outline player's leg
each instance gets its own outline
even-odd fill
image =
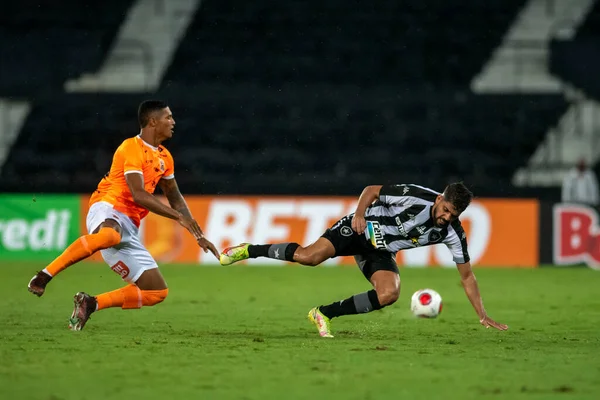
[[[354,257],[364,275],[372,284],[374,289],[354,295],[346,299],[317,307],[309,310],[309,318],[317,327],[322,337],[332,337],[330,329],[330,320],[336,317],[365,313],[377,310],[394,303],[398,299],[400,285],[399,272],[393,254],[381,251],[377,251]]]
[[[44,269],[36,274],[30,281],[28,285],[28,290],[38,296],[43,296],[46,286],[52,278],[65,269],[74,264],[85,259],[98,251],[118,245],[121,240],[122,229],[119,223],[112,216],[112,207],[106,205],[102,203],[98,203],[93,205],[88,214],[87,222],[89,234],[80,237],[64,250],[64,252],[53,261]]]
[[[132,236],[128,227],[124,227],[124,246],[119,249],[107,249],[102,252],[103,257],[113,271],[120,275],[129,284],[119,289],[93,296],[83,292],[77,293],[74,298],[74,309],[70,319],[69,327],[74,330],[82,330],[92,313],[106,308],[119,307],[123,309],[136,309],[146,306],[152,306],[164,301],[168,294],[168,287],[154,259],[141,243],[135,231]]]
[[[394,303],[398,300],[400,292],[400,277],[398,272],[386,270],[378,270],[373,273],[370,279],[376,293],[378,302],[381,308],[388,306]]]
[[[359,235],[351,229],[351,219],[346,216],[337,222],[329,229],[316,241],[308,246],[304,247],[296,243],[285,243],[256,245],[245,243],[235,246],[227,248],[221,253],[220,260],[221,265],[229,265],[245,259],[263,257],[294,262],[307,266],[316,266],[328,259],[336,256],[353,254],[347,250],[354,246],[359,239]]]
[[[335,256],[335,249],[332,242],[322,237],[315,242],[305,247],[302,246],[297,243],[282,243],[258,245],[254,245],[246,243],[224,249],[220,257],[220,263],[223,265],[229,265],[242,260],[262,257],[293,262],[308,266],[314,266],[318,265],[329,258]]]

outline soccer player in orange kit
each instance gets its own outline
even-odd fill
[[[174,175],[174,163],[171,153],[160,144],[172,137],[175,124],[171,111],[165,102],[151,100],[140,103],[138,114],[141,131],[139,135],[125,140],[116,150],[109,173],[101,181],[90,199],[86,222],[88,233],[75,241],[59,256],[43,270],[37,273],[29,282],[28,290],[38,296],[42,296],[49,281],[61,271],[99,251],[112,270],[130,284],[122,288],[95,296],[80,291],[74,297],[74,309],[69,322],[69,329],[81,331],[93,312],[110,307],[121,307],[127,310],[158,304],[167,297],[168,288],[156,262],[139,240],[139,222],[150,212],[178,221],[184,227],[192,234],[201,248],[206,252],[211,251],[218,260],[219,253],[213,244],[205,238],[179,190]],[[168,200],[170,207],[164,204],[152,194],[158,184]]]

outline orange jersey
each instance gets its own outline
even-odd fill
[[[141,137],[137,136],[124,140],[114,153],[112,164],[109,172],[100,182],[96,190],[92,195],[89,202],[90,206],[95,203],[101,201],[107,202],[113,205],[114,209],[130,217],[138,227],[141,220],[147,215],[149,211],[135,203],[125,178],[128,173],[139,173],[143,175],[145,191],[153,194],[160,179],[174,179],[174,163],[173,158],[169,151],[161,145],[157,148],[143,141]]]

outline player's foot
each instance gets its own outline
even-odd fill
[[[51,276],[40,270],[29,282],[28,287],[28,291],[40,297],[44,294],[46,286],[52,278]]]
[[[97,302],[95,298],[83,292],[78,292],[74,297],[74,309],[72,314],[69,320],[69,329],[76,331],[79,331],[83,329],[90,316],[96,309]]]
[[[334,338],[330,331],[330,319],[323,314],[321,312],[316,306],[315,308],[311,309],[308,314],[308,318],[317,328],[321,337],[328,338]]]
[[[244,260],[249,258],[248,248],[250,244],[248,243],[242,243],[242,244],[224,249],[220,255],[220,264],[224,266],[232,264],[236,262]]]

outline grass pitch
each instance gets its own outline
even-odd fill
[[[80,264],[69,269],[52,281],[41,300],[27,292],[26,285],[38,266],[30,264],[1,265],[0,271],[3,293],[0,303],[0,399],[191,399],[416,399],[600,399],[600,272],[581,268],[571,269],[543,268],[532,270],[476,269],[485,305],[491,317],[510,326],[509,332],[501,332],[481,327],[459,283],[457,271],[441,269],[402,269],[402,294],[395,305],[370,314],[333,319],[333,339],[321,339],[305,317],[310,307],[331,302],[370,289],[357,267],[211,267],[167,265],[161,267],[171,289],[167,301],[155,307],[138,310],[107,309],[95,314],[81,333],[67,330],[74,292],[82,290],[95,294],[122,286],[120,279],[103,264]],[[413,291],[428,286],[442,293],[445,308],[437,320],[413,319],[408,306]]]

